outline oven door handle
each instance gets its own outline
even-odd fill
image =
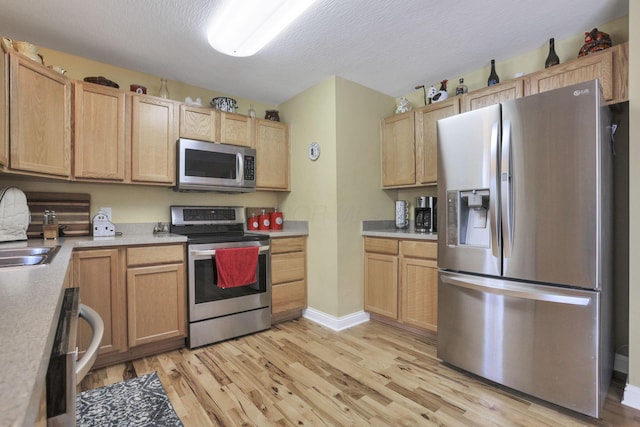
[[[216,251],[215,249],[213,250],[194,250],[190,251],[191,254],[195,256],[211,256],[215,255]],[[260,246],[259,253],[261,253],[268,252],[270,248],[270,244],[265,246]]]
[[[79,304],[79,316],[85,319],[89,324],[93,333],[91,341],[83,357],[77,361],[76,370],[76,384],[79,384],[89,371],[93,365],[97,357],[100,346],[104,333],[104,323],[100,315],[90,307],[83,304]]]

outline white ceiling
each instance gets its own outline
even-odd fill
[[[628,0],[355,0],[319,0],[283,33],[252,58],[230,58],[211,49],[207,41],[207,24],[222,0],[0,0],[0,34],[64,52],[269,104],[278,104],[333,75],[339,76],[392,96],[406,95],[417,85],[436,85],[441,79],[466,73],[488,65],[491,57],[499,61],[544,45],[551,36],[559,39],[589,30],[597,25],[628,14]]]

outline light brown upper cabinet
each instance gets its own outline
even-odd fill
[[[126,99],[125,92],[105,86],[74,80],[74,177],[78,179],[92,179],[122,181],[125,179],[125,154],[126,148],[125,113]]]
[[[460,97],[454,97],[443,101],[425,106],[410,112],[399,114],[383,119],[381,152],[382,162],[382,188],[390,188],[414,187],[437,184],[437,120],[460,113]]]
[[[239,114],[220,111],[220,137],[218,142],[227,144],[251,147],[252,127],[251,117]]]
[[[415,112],[416,170],[416,184],[420,185],[437,184],[437,121],[460,113],[460,105],[459,98],[455,97],[417,109]]]
[[[131,121],[131,181],[142,183],[175,184],[175,145],[178,138],[179,121],[178,102],[142,95],[130,95],[132,99],[131,106],[132,110]]]
[[[263,119],[254,119],[254,126],[255,130],[253,142],[256,149],[256,189],[289,191],[289,172],[290,168],[289,161],[289,129],[287,124]]]
[[[219,127],[218,123],[219,115],[213,108],[190,106],[181,103],[180,108],[180,137],[197,140],[216,142],[217,134]]]
[[[628,42],[601,51],[551,67],[529,75],[529,90],[526,95],[539,93],[558,88],[599,78],[604,99],[609,103],[615,103],[627,100],[628,60]]]
[[[71,171],[71,84],[69,79],[16,52],[8,52],[9,66],[10,167],[14,171],[26,172],[31,175],[69,178]]]
[[[413,111],[384,118],[382,122],[381,154],[382,170],[382,188],[409,186],[414,185],[416,176],[415,171],[415,117]]]
[[[502,83],[490,86],[464,94],[462,103],[464,112],[470,111],[511,100],[525,96],[525,84],[524,79],[519,78],[506,81]]]

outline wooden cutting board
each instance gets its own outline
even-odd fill
[[[27,238],[42,238],[42,225],[45,210],[54,210],[60,229],[59,235],[62,237],[67,236],[87,236],[91,235],[90,200],[90,194],[84,193],[31,192],[25,192],[27,198],[27,202],[31,213],[31,220],[27,232]]]

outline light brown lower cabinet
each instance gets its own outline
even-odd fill
[[[271,238],[271,269],[272,291],[272,322],[274,323],[302,316],[302,312],[307,306],[306,265],[306,237],[301,237]]]
[[[116,248],[75,250],[73,256],[73,285],[80,287],[80,301],[98,311],[105,325],[105,332],[95,365],[100,367],[148,355],[183,347],[186,330],[186,300],[184,254],[184,244],[172,245],[140,246]],[[92,333],[85,322],[81,322],[79,336],[79,348],[81,352],[87,347]]]
[[[437,332],[437,242],[427,241],[364,237],[364,309],[371,314],[372,318],[387,322],[408,329]]]
[[[126,350],[126,295],[124,291],[124,275],[120,265],[120,254],[117,248],[109,249],[99,249],[75,251],[73,255],[73,285],[80,288],[80,302],[94,309],[102,318],[104,325],[104,333],[98,354],[99,359]],[[80,352],[85,351],[91,341],[92,331],[86,322],[80,322],[79,328],[78,345]]]

